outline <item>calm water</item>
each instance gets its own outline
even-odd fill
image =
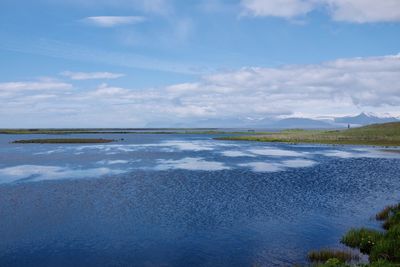
[[[11,140],[44,137],[50,136],[0,136],[0,266],[255,266],[289,266],[295,263],[305,263],[307,251],[314,248],[339,246],[340,237],[351,227],[363,226],[378,227],[370,217],[383,206],[400,200],[400,154],[382,152],[377,148],[215,141],[208,135],[106,135],[102,138],[125,139],[116,143],[96,145],[41,145],[35,144],[23,145],[9,144]],[[99,137],[99,135],[77,135],[73,137]]]

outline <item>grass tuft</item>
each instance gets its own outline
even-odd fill
[[[389,219],[389,217],[394,215],[395,213],[400,211],[400,204],[398,204],[394,205],[386,206],[383,210],[376,214],[376,219],[380,221],[383,221]]]
[[[370,253],[372,248],[377,242],[377,241],[381,239],[383,235],[382,233],[375,230],[365,229],[367,228],[363,228],[359,229],[352,229],[342,238],[341,242],[349,247],[354,248],[359,248],[361,252],[365,254],[369,254]]]
[[[308,253],[308,257],[309,261],[314,262],[325,262],[333,258],[337,259],[341,262],[348,262],[354,260],[358,260],[359,256],[349,251],[338,250],[330,249],[323,249],[316,251],[312,251]]]

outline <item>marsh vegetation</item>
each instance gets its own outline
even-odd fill
[[[348,262],[356,260],[359,260],[359,255],[354,253],[351,250],[347,251],[332,249],[321,249],[323,250],[318,250],[310,251],[307,256],[310,262],[322,262],[324,263],[330,259],[334,258],[339,260],[341,262]]]
[[[362,265],[357,263],[350,263],[357,259],[349,253],[345,251],[323,250],[310,252],[308,256],[309,260],[317,265],[322,267],[347,266],[378,266],[383,267],[400,266],[400,204],[396,204],[385,208],[374,217],[378,220],[382,222],[382,227],[385,231],[380,231],[366,228],[352,229],[342,238],[341,243],[353,249],[357,249],[362,253],[368,255],[370,263]]]

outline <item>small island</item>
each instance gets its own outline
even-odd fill
[[[37,139],[17,140],[16,140],[11,143],[18,144],[83,144],[102,143],[109,143],[114,141],[115,140],[107,139],[87,138],[58,138],[56,139]]]

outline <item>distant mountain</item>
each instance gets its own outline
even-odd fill
[[[229,117],[221,118],[210,118],[193,121],[183,121],[172,124],[168,121],[156,122],[146,125],[146,127],[165,127],[184,128],[188,127],[199,128],[235,128],[282,129],[292,129],[296,128],[307,129],[323,129],[344,128],[349,124],[352,126],[360,126],[378,123],[399,122],[398,118],[390,117],[379,117],[375,115],[366,113],[362,113],[356,116],[337,117],[333,119],[316,119],[295,117],[282,119],[271,118],[271,117],[262,119],[244,118]]]
[[[209,127],[226,128],[224,127],[233,128],[242,128],[279,129],[297,128],[318,129],[335,128],[335,125],[332,124],[325,121],[306,118],[291,118],[279,119],[267,118],[259,120],[253,120],[246,118],[233,118],[229,119],[209,119],[195,122],[192,126],[199,127]]]
[[[155,121],[147,124],[145,127],[154,128],[164,127],[167,128],[242,128],[253,127],[250,122],[245,119],[235,118],[208,118],[206,119],[202,119],[191,121],[193,120],[184,121],[180,121],[172,123],[167,121]]]
[[[343,124],[334,124],[333,121],[312,119],[308,118],[298,118],[294,117],[292,118],[279,119],[271,118],[258,119],[240,118],[218,118],[199,120],[190,122],[176,123],[172,125],[169,125],[169,127],[183,128],[187,127],[202,128],[247,128],[270,129],[292,129],[296,128],[309,129],[318,129],[337,128],[344,127]],[[152,124],[146,127],[162,127],[166,127],[162,124],[158,123]]]
[[[292,128],[313,129],[331,128],[335,128],[335,126],[328,122],[320,120],[305,118],[285,118],[287,119],[283,119],[274,121],[264,121],[263,127],[269,128],[284,129]]]
[[[333,122],[338,123],[350,124],[365,125],[379,123],[396,122],[400,120],[394,117],[379,117],[372,114],[368,114],[363,112],[358,115],[354,116],[336,117]]]

